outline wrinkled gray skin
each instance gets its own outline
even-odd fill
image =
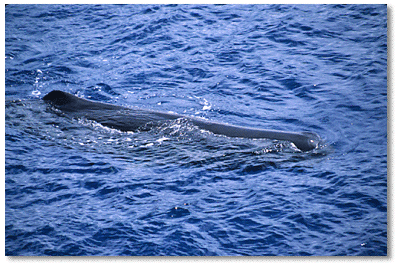
[[[54,90],[46,95],[43,99],[44,100],[60,110],[74,117],[84,117],[90,120],[93,120],[105,126],[123,131],[147,130],[154,126],[160,125],[166,121],[181,118],[187,119],[193,124],[201,129],[209,131],[215,134],[224,135],[229,137],[252,138],[261,138],[290,141],[301,151],[308,151],[317,148],[320,138],[316,133],[310,132],[291,132],[259,129],[219,123],[197,118],[171,113],[167,113],[156,111],[130,108],[91,101],[77,97],[71,94],[62,91]]]

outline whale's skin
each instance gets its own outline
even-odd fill
[[[105,126],[122,131],[127,131],[148,130],[155,126],[158,126],[167,121],[182,118],[189,120],[194,125],[201,129],[209,131],[215,134],[231,137],[248,138],[254,138],[258,139],[263,138],[269,139],[291,141],[300,151],[309,151],[318,147],[320,138],[315,132],[292,132],[262,129],[239,126],[215,122],[203,119],[166,112],[134,108],[125,107],[83,99],[66,92],[55,90],[43,97],[43,100],[49,103],[54,107],[71,116],[77,118],[83,117],[89,120],[93,120]]]

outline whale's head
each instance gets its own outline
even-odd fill
[[[318,134],[317,134],[313,132],[302,132],[300,133],[307,137],[299,142],[298,147],[296,143],[296,145],[299,149],[303,151],[308,151],[317,148],[321,140],[321,139]]]
[[[292,141],[296,147],[303,151],[307,151],[312,150],[318,147],[321,139],[320,139],[319,135],[313,132],[301,132],[301,135],[303,136],[298,137]]]

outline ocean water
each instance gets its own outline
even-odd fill
[[[286,256],[387,255],[387,5],[7,5],[5,13],[5,254],[19,256],[75,255],[135,256]],[[44,103],[41,97],[55,89],[65,91],[87,99],[119,105],[174,112],[242,126],[293,131],[312,131],[321,135],[322,141],[317,149],[302,153],[290,143],[270,140],[255,140],[217,136],[178,120],[146,132],[127,133],[107,128],[89,120],[67,118]]]

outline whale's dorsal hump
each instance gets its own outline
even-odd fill
[[[62,91],[57,90],[53,90],[45,96],[44,95],[43,100],[48,101],[49,101],[53,104],[59,106],[61,106],[69,104],[73,101],[74,97],[70,96],[71,95]]]

